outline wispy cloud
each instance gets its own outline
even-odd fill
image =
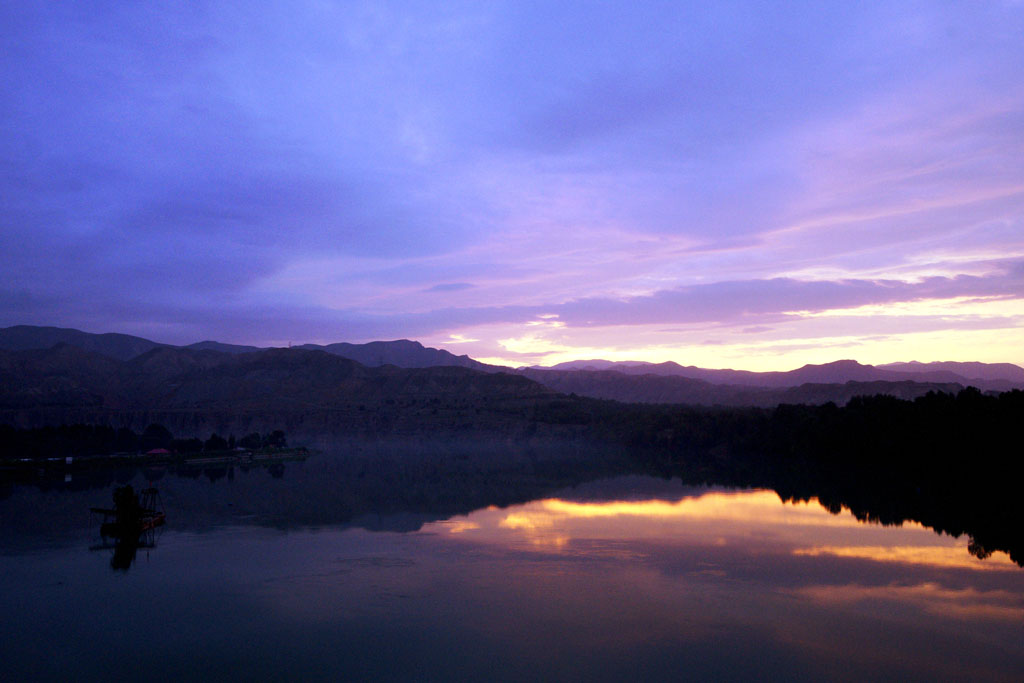
[[[449,292],[460,291],[473,288],[474,284],[462,282],[458,282],[456,283],[446,283],[435,285],[424,290],[426,292]]]

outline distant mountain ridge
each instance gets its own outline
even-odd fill
[[[419,368],[437,366],[455,366],[491,372],[505,369],[479,362],[466,355],[457,356],[445,350],[425,347],[421,343],[404,339],[392,341],[376,341],[363,344],[354,344],[342,342],[323,346],[311,344],[302,345],[294,348],[313,350],[322,350],[332,354],[351,359],[370,367],[389,365],[407,368]]]
[[[322,350],[268,349],[247,354],[160,346],[124,362],[62,343],[48,349],[0,351],[0,423],[30,426],[71,423],[130,424],[140,428],[157,421],[181,433],[200,434],[205,429],[233,429],[241,433],[284,427],[293,432],[389,430],[397,425],[405,429],[460,429],[475,422],[506,427],[523,413],[518,404],[556,395],[553,391],[525,377],[506,373],[487,373],[460,367],[399,368],[391,365],[371,368]]]
[[[538,372],[581,372],[608,371],[631,376],[674,377],[705,381],[711,384],[769,388],[796,387],[806,383],[829,384],[852,382],[897,382],[910,381],[934,383],[952,383],[975,386],[982,390],[1001,391],[1024,387],[1024,368],[1008,363],[993,364],[948,362],[926,363],[896,363],[879,366],[864,365],[854,360],[841,360],[819,365],[810,364],[790,371],[758,372],[726,369],[707,369],[681,365],[675,362],[651,363],[636,361],[624,361],[586,360],[559,364],[548,368],[536,366],[528,369],[528,375],[542,381]]]
[[[93,334],[74,329],[66,328],[18,325],[0,329],[0,349],[11,351],[38,349],[46,349],[62,343],[118,360],[127,360],[151,350],[166,345],[136,336],[114,333]]]
[[[654,363],[643,361],[613,361],[593,359],[566,362],[549,367],[519,368],[520,373],[563,371],[611,371],[628,375],[674,376],[706,381],[715,384],[784,388],[806,383],[887,382],[911,381],[972,384],[986,390],[1004,390],[1024,386],[1024,369],[1011,363],[947,362],[920,363],[915,361],[874,366],[862,364],[854,360],[841,360],[819,365],[810,364],[790,371],[759,372],[727,369],[709,369],[682,365],[673,361]],[[208,340],[181,347],[129,335],[113,333],[95,334],[68,328],[20,325],[0,329],[0,350],[44,349],[63,343],[119,360],[128,360],[156,348],[181,348],[235,354],[251,353],[267,349],[261,347],[231,344]],[[401,339],[357,344],[342,342],[325,345],[303,344],[294,348],[309,350],[319,350],[356,361],[369,367],[388,365],[410,368],[445,366],[463,367],[488,372],[510,372],[510,368],[482,363],[464,355],[456,355],[446,350],[427,347],[416,341]]]
[[[290,350],[349,360],[364,369],[393,367],[406,369],[459,368],[478,372],[515,374],[561,393],[627,402],[738,406],[770,406],[785,402],[804,403],[844,402],[857,394],[882,393],[909,399],[931,391],[955,391],[970,385],[988,392],[1024,388],[1024,369],[1012,364],[956,363],[896,363],[875,367],[847,359],[819,365],[810,364],[787,372],[760,372],[696,368],[672,362],[586,360],[567,362],[551,368],[502,368],[403,339],[356,344],[302,345]],[[285,349],[269,349],[207,341],[179,347],[121,334],[91,334],[76,330],[51,327],[16,326],[0,329],[0,350],[27,353],[0,358],[0,371],[5,369],[7,405],[113,405],[121,395],[155,401],[153,379],[197,387],[195,376],[220,372],[226,384],[229,368],[251,365],[255,358],[276,358],[283,368],[292,358]],[[274,370],[282,387],[292,386],[302,375],[302,367],[291,365],[296,377]],[[111,385],[109,362],[127,363],[129,368]],[[369,395],[349,382],[346,395],[368,400]],[[324,376],[340,381],[339,366],[323,365]],[[36,369],[17,386],[18,364]],[[308,390],[323,399],[319,385],[311,375]],[[201,403],[214,394],[196,389],[196,400]],[[250,385],[249,398],[267,393]],[[309,402],[301,391],[293,395],[294,401]],[[93,382],[95,374],[107,373],[107,381]],[[376,383],[394,375],[386,372],[375,377]],[[50,367],[53,372],[39,374],[44,367]],[[175,395],[184,396],[184,389],[175,389]],[[74,348],[87,353],[76,357]],[[153,405],[172,406],[158,401]]]
[[[234,354],[241,353],[248,353],[262,350],[261,347],[242,345],[228,344],[209,340],[195,343],[179,348],[186,348],[196,350],[208,350]]]
[[[574,370],[564,371],[527,369],[519,372],[561,393],[632,403],[674,403],[711,406],[743,406],[772,407],[783,403],[802,404],[846,403],[855,396],[882,394],[904,399],[913,399],[931,392],[956,393],[965,387],[959,383],[921,382],[912,380],[892,381],[870,380],[820,383],[808,382],[796,386],[780,387],[759,387],[734,384],[716,384],[702,380],[670,375],[630,375],[610,370]]]
[[[910,362],[885,364],[877,367],[902,372],[922,373],[947,372],[974,379],[1005,380],[1016,382],[1024,382],[1024,368],[1009,363],[953,362],[936,362],[922,363],[915,361]]]
[[[209,340],[183,346],[159,343],[135,336],[114,333],[96,334],[66,328],[19,325],[0,329],[0,350],[14,351],[49,348],[62,343],[118,360],[130,360],[156,348],[174,348],[237,354],[251,353],[268,349],[262,347],[230,344]],[[420,368],[440,366],[464,367],[489,372],[507,371],[509,369],[478,362],[465,355],[455,355],[445,350],[425,347],[418,342],[403,339],[392,341],[376,341],[363,344],[337,343],[328,345],[304,344],[294,348],[309,350],[319,350],[358,362],[371,368],[389,364],[407,368]]]

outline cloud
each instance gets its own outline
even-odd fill
[[[360,338],[389,337],[404,333],[421,336],[447,330],[502,323],[557,323],[557,329],[672,324],[748,325],[744,330],[764,330],[764,325],[748,326],[750,322],[784,322],[800,319],[798,312],[840,311],[871,305],[883,305],[962,297],[1003,297],[1024,298],[1024,262],[1010,262],[1001,271],[984,276],[930,277],[917,282],[881,280],[802,281],[786,278],[712,283],[664,290],[648,295],[621,299],[590,298],[533,306],[507,306],[446,308],[418,313],[377,314],[366,311],[321,309],[317,316]],[[992,326],[992,321],[946,321],[942,325],[957,327]],[[999,318],[1002,324],[1013,323],[1009,318]]]
[[[565,323],[580,326],[627,324],[658,324],[688,322],[726,322],[779,319],[795,312],[813,312],[878,304],[970,296],[993,297],[1024,297],[1024,284],[1020,264],[1015,264],[1004,273],[983,277],[963,275],[951,278],[933,277],[917,282],[881,280],[802,281],[789,278],[723,282],[663,290],[650,295],[620,300],[591,298],[569,302],[554,308]]]
[[[426,292],[445,292],[460,291],[473,288],[475,286],[471,283],[459,282],[454,283],[447,283],[435,285],[424,290]]]
[[[794,313],[939,298],[1021,296],[1024,96],[1018,81],[1024,62],[1024,13],[1013,7],[734,4],[526,3],[326,3],[300,0],[244,6],[24,4],[0,6],[0,101],[4,101],[0,163],[0,321],[75,325],[92,330],[151,330],[162,339],[262,341],[296,338],[334,341],[449,334],[474,325],[523,325],[550,313],[566,326],[545,334],[610,326],[741,326],[756,335],[794,319]],[[989,261],[999,255],[1016,263],[996,270]]]

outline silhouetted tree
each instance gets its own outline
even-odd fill
[[[130,452],[134,452],[139,450],[139,437],[132,430],[122,427],[116,431],[114,442],[112,446],[112,451],[125,453]]]
[[[204,443],[204,451],[219,451],[226,450],[228,446],[228,442],[224,438],[214,432]]]
[[[189,439],[174,439],[171,443],[171,450],[177,453],[195,453],[203,451],[203,442],[197,438],[191,438]]]
[[[238,441],[238,445],[245,449],[254,450],[260,448],[262,445],[262,439],[259,433],[252,433],[243,437]]]
[[[169,449],[173,436],[169,430],[162,425],[156,424],[150,424],[144,431],[139,440],[139,449],[143,451],[147,451],[158,448],[162,448]]]

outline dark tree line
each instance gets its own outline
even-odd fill
[[[894,525],[912,520],[953,536],[969,535],[971,552],[983,558],[994,550],[1003,550],[1024,567],[1024,509],[1019,492],[1024,480],[1024,392],[1018,390],[990,396],[970,387],[955,395],[934,392],[910,401],[882,395],[855,398],[846,405],[781,405],[773,409],[626,404],[567,396],[533,406],[532,419],[553,425],[580,424],[585,432],[609,442],[623,444],[635,463],[650,473],[682,477],[687,483],[772,488],[787,500],[816,498],[833,513],[848,507],[858,519]]]
[[[1021,431],[1024,426],[1024,392],[1018,390],[990,396],[970,387],[955,395],[934,392],[910,401],[887,396],[855,397],[843,408],[831,403],[823,405],[781,405],[773,409],[751,408],[713,408],[690,406],[635,404],[571,397],[536,403],[527,416],[534,421],[552,424],[579,424],[592,435],[631,446],[664,448],[681,455],[714,452],[731,456],[752,455],[816,463],[823,466],[843,467],[852,464],[893,471],[913,472],[958,469],[983,478],[1011,471],[1019,474],[1022,461]]]
[[[150,424],[140,435],[127,428],[116,428],[105,425],[88,425],[80,424],[42,427],[33,429],[19,429],[0,423],[0,459],[45,458],[75,456],[108,455],[122,453],[145,453],[155,449],[164,449],[174,453],[194,453],[231,450],[239,447],[248,450],[285,447],[287,443],[284,431],[276,430],[266,434],[252,433],[237,439],[232,433],[227,438],[213,432],[206,441],[195,438],[176,438],[164,425]]]
[[[788,501],[816,498],[833,513],[848,507],[858,519],[897,525],[910,519],[954,536],[969,535],[971,552],[983,558],[995,550],[1006,550],[1014,561],[1024,566],[1024,510],[1019,491],[1024,479],[1024,449],[1021,438],[1024,425],[1024,392],[1014,391],[992,396],[967,388],[956,395],[932,393],[911,401],[882,396],[856,398],[844,407],[785,405],[769,410],[656,410],[640,416],[633,425],[607,423],[594,426],[633,445],[634,458],[660,471],[696,483],[772,488]]]

